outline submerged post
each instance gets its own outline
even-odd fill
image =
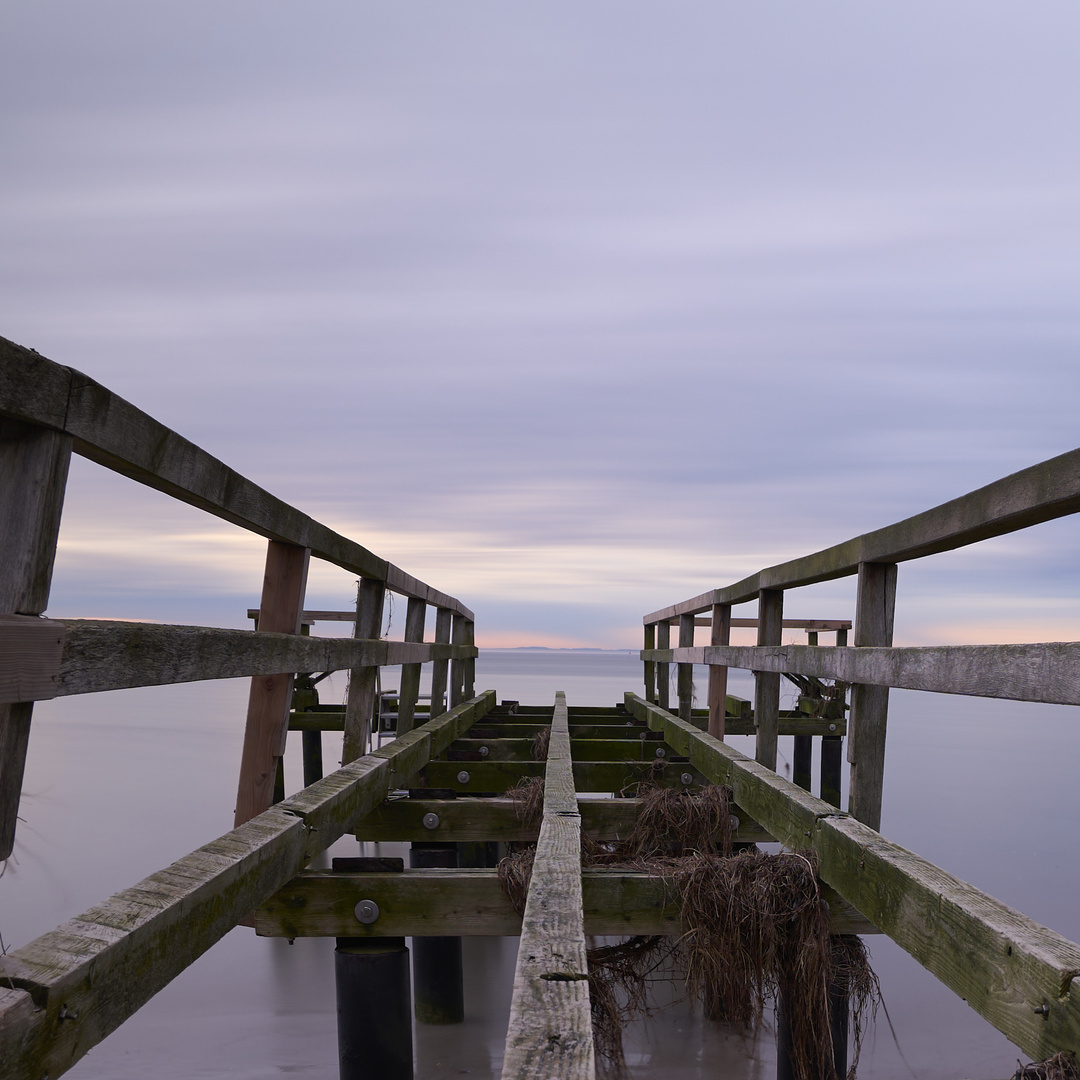
[[[417,1020],[427,1024],[456,1024],[464,1021],[464,1004],[462,946],[460,937],[413,937],[414,1013]],[[410,851],[410,866],[414,868],[458,868],[458,846],[454,843],[414,843]]]

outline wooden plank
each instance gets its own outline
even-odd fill
[[[1039,1061],[1060,1050],[1080,1051],[1080,995],[1071,992],[1073,980],[1080,976],[1080,947],[879,835],[874,830],[737,753],[733,749],[630,693],[626,705],[675,745],[682,739],[698,767],[714,781],[730,783],[739,804],[782,842],[793,848],[813,848],[819,856],[819,876],[876,926],[894,940],[1032,1058]]]
[[[70,436],[0,417],[0,613],[30,616],[42,615],[47,606],[72,445]],[[33,707],[29,700],[0,704],[0,861],[9,857],[13,848]],[[41,367],[35,358],[19,352],[15,357],[20,373]],[[52,401],[30,392],[23,400],[23,405]],[[9,350],[0,350],[0,361],[8,359]],[[0,390],[10,384],[0,380]]]
[[[617,793],[621,791],[632,794],[631,788],[646,780],[660,786],[691,787],[701,784],[704,778],[697,769],[685,762],[673,762],[669,759],[667,764],[658,768],[648,761],[636,762],[579,762],[572,765],[576,786],[582,792]],[[453,790],[460,794],[473,794],[487,792],[503,792],[525,778],[544,775],[544,764],[539,762],[481,761],[451,762],[433,761],[424,768],[422,777],[409,786],[424,786]],[[683,773],[691,777],[687,784],[682,783]]]
[[[658,660],[656,667],[657,691],[657,703],[661,708],[668,709],[670,694],[670,674],[669,663],[663,660]],[[658,651],[668,650],[670,644],[670,627],[666,622],[657,626],[657,643]]]
[[[21,948],[0,956],[0,980],[12,989],[29,993],[38,1012],[0,1021],[0,1054],[6,1080],[37,1080],[62,1074],[201,954],[300,871],[310,859],[348,831],[429,754],[442,749],[494,706],[495,694],[491,691],[375,752],[347,766],[164,869]]]
[[[595,1072],[582,902],[580,823],[572,769],[565,694],[556,693],[545,779],[544,812],[521,931],[502,1074],[503,1080],[547,1080],[556,1075],[562,1080],[593,1080]]]
[[[710,665],[708,669],[709,673],[708,696],[708,732],[722,741],[725,734],[725,725],[727,706],[727,667],[723,665]],[[727,646],[730,642],[730,632],[732,621],[730,605],[716,604],[712,609],[710,644],[714,646]]]
[[[465,665],[463,660],[452,660],[450,664],[450,675],[449,698],[450,706],[454,707],[464,697],[465,675]],[[460,646],[464,646],[468,643],[469,633],[466,621],[462,616],[454,615],[452,622],[452,643]]]
[[[337,873],[325,870],[306,871],[290,881],[255,912],[256,933],[267,937],[517,936],[523,924],[499,883],[497,871],[481,869],[430,869],[388,873]],[[587,935],[679,935],[685,931],[680,918],[680,900],[658,875],[608,868],[581,871],[583,932]],[[877,933],[875,926],[831,894],[833,933]],[[355,907],[362,900],[373,900],[380,911],[376,922],[364,925],[356,918]]]
[[[27,702],[46,700],[56,696],[59,686],[60,667],[66,628],[62,623],[30,616],[0,614],[0,704]]]
[[[400,593],[450,608],[472,619],[473,613],[456,599],[439,592],[275,497],[89,377],[0,338],[0,414],[73,435],[75,452],[112,470],[272,540],[310,548],[313,554],[356,574],[378,578]]]
[[[852,628],[852,620],[818,620],[792,619],[784,618],[782,622],[783,629],[803,629],[809,632],[832,631]],[[732,618],[729,625],[735,628],[758,629],[758,618]],[[712,627],[716,625],[715,612],[711,618],[696,618],[694,625],[698,627]],[[672,626],[679,625],[683,615],[670,617],[667,621]]]
[[[889,691],[885,686],[855,683],[851,688],[847,757],[850,765],[849,794],[849,813],[874,830],[880,829]],[[855,647],[887,647],[892,645],[897,569],[895,564],[865,563],[859,567],[854,643]]]
[[[693,684],[693,664],[679,663],[677,670],[677,681],[678,713],[684,719],[689,720],[692,712],[694,691]],[[693,616],[682,616],[679,622],[679,647],[693,647],[695,630]]]
[[[397,734],[401,735],[412,729],[420,686],[421,664],[402,664],[400,677]],[[427,603],[415,598],[409,598],[407,606],[404,640],[408,642],[423,642]]]
[[[931,692],[1059,704],[1080,704],[1080,685],[1074,677],[1080,663],[1080,642],[1054,642],[1010,645],[974,645],[873,648],[789,645],[772,648],[730,646],[725,648],[699,647],[689,651],[667,650],[663,655],[668,662],[685,661],[702,664],[723,663],[736,668],[796,673],[853,683],[857,682]]]
[[[343,764],[361,757],[367,752],[371,738],[372,725],[376,715],[378,671],[374,665],[357,665],[350,670],[345,717],[345,731],[343,743]],[[382,623],[386,588],[385,583],[375,578],[361,578],[358,588],[354,638],[361,640],[378,639],[382,637]]]
[[[1080,448],[1054,457],[914,516],[815,553],[758,572],[728,587],[714,590],[644,616],[644,624],[707,611],[714,603],[748,603],[763,589],[788,589],[857,573],[859,565],[866,562],[895,563],[950,550],[1080,511]]]
[[[378,806],[357,825],[357,840],[385,842],[415,842],[536,841],[540,825],[522,823],[513,799],[463,797],[447,800],[412,798],[392,799]],[[633,798],[608,798],[580,797],[577,802],[584,835],[599,841],[618,841],[628,835],[637,817],[640,801]],[[767,842],[774,839],[740,807],[733,805],[732,812],[739,824],[732,837],[739,842]]]
[[[757,761],[772,769],[776,769],[781,674],[768,671],[755,671],[755,697],[754,712],[756,731],[755,755]],[[757,646],[779,646],[782,640],[782,618],[783,592],[779,590],[762,590],[759,596]]]
[[[651,661],[644,661],[644,675],[645,699],[651,701],[656,701],[656,672],[655,663]],[[656,647],[656,627],[652,624],[644,626],[643,643],[643,649],[648,652]]]

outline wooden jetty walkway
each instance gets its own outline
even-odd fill
[[[643,781],[686,790],[730,786],[739,841],[771,840],[816,855],[817,874],[829,894],[833,933],[886,933],[1034,1060],[1080,1049],[1080,947],[879,835],[889,687],[1080,705],[1080,643],[892,647],[897,565],[1080,510],[1080,450],[1065,454],[906,520],[644,616],[644,691],[606,708],[568,708],[565,701],[498,704],[494,691],[475,692],[473,611],[276,498],[81,373],[0,340],[0,855],[11,853],[34,702],[64,695],[210,679],[249,677],[251,687],[233,830],[0,959],[0,1064],[5,1077],[34,1080],[61,1075],[232,928],[245,923],[261,935],[336,937],[348,993],[364,994],[366,963],[401,965],[402,938],[428,943],[472,934],[521,936],[503,1078],[587,1078],[595,1076],[585,935],[680,934],[678,899],[648,872],[582,868],[581,842],[625,837],[638,812],[637,785]],[[70,456],[73,452],[264,537],[269,545],[256,631],[44,618]],[[301,632],[330,613],[303,611],[310,557],[343,567],[361,581],[352,638],[324,638]],[[852,622],[784,621],[784,591],[846,575],[858,576]],[[524,915],[512,907],[484,853],[492,841],[537,842]],[[307,870],[311,860],[344,835],[414,843],[414,866],[346,859],[332,870]],[[306,788],[285,798],[275,786],[289,728],[303,732]],[[507,790],[533,775],[545,778],[540,822],[521,821]],[[318,705],[312,689],[320,672],[350,671],[347,705],[337,710]],[[378,671],[400,666],[393,733],[379,735]],[[381,638],[386,592],[408,598],[403,642]],[[321,777],[321,738],[325,731],[343,732],[344,766]],[[728,667],[755,672],[753,707],[726,694]],[[780,735],[796,736],[793,782],[774,772]],[[708,710],[693,709],[694,664],[709,666]],[[799,711],[781,713],[779,687],[785,675],[803,689]],[[391,1075],[351,1072],[349,1040],[373,1037],[361,1020],[342,1042],[342,1075]],[[755,760],[723,741],[732,732],[756,735]],[[819,795],[811,794],[810,744],[821,739]],[[731,646],[730,629],[755,625],[757,646]],[[785,624],[807,631],[808,645],[782,645]],[[844,749],[850,769],[850,804],[839,806]],[[756,619],[732,619],[733,606],[757,603]],[[421,666],[431,665],[431,697],[420,699]],[[539,733],[547,733],[544,761],[532,753]],[[676,700],[669,701],[671,665],[676,665]]]

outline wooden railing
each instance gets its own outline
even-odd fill
[[[960,547],[1080,510],[1080,450],[1075,450],[1010,476],[919,515],[805,557],[759,571],[747,579],[645,615],[645,697],[627,705],[681,747],[713,781],[733,784],[738,802],[784,843],[817,850],[822,878],[1017,1044],[1039,1059],[1061,1049],[1080,1053],[1080,999],[1072,997],[1073,979],[1080,975],[1080,948],[879,836],[889,689],[893,687],[1032,702],[1080,704],[1080,643],[892,647],[897,563]],[[848,815],[775,776],[780,682],[784,674],[832,681],[850,691],[847,756],[850,766]],[[852,646],[782,645],[784,592],[790,589],[847,575],[858,575]],[[729,666],[754,672],[755,765],[723,745],[723,694]],[[708,665],[710,678],[708,735],[666,711],[667,664],[692,673],[693,664]],[[757,646],[730,645],[731,606],[757,599]],[[712,628],[710,645],[696,646],[693,632],[703,621]],[[679,625],[679,646],[670,648],[668,627]]]

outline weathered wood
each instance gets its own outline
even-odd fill
[[[645,699],[650,701],[656,702],[656,670],[654,661],[644,661],[644,669]],[[646,652],[656,647],[656,628],[654,624],[644,625],[644,635],[643,647]]]
[[[856,683],[851,688],[847,757],[850,764],[849,785],[849,813],[874,830],[880,829],[889,687]],[[897,569],[895,564],[863,563],[859,569],[854,640],[855,647],[887,647],[892,645]]]
[[[344,638],[327,638],[199,627],[89,620],[62,620],[66,632],[56,697],[132,687],[271,674],[282,671],[337,671],[362,666],[379,666],[421,662],[450,653],[453,646]],[[335,730],[344,729],[339,718]]]
[[[300,871],[310,859],[348,831],[432,753],[440,752],[494,705],[494,692],[489,692],[324,779],[168,867],[21,948],[0,957],[0,981],[17,991],[28,991],[38,1011],[27,1017],[20,998],[13,1004],[14,1020],[0,1019],[0,1054],[6,1080],[37,1080],[62,1074],[201,954]]]
[[[468,699],[475,695],[475,651],[471,651],[466,654],[463,675],[464,697]],[[466,620],[463,645],[470,650],[475,650],[475,623],[471,620]]]
[[[66,628],[62,623],[30,616],[0,614],[0,704],[39,701],[55,697],[59,687],[60,667]]]
[[[433,663],[432,672],[430,715],[434,717],[447,710],[446,697],[448,676],[449,660],[436,658]],[[435,642],[449,644],[451,640],[452,618],[453,613],[449,609],[438,608],[436,615]]]
[[[693,664],[679,663],[677,670],[678,712],[683,719],[689,720],[692,714],[694,693],[693,680]],[[686,647],[692,648],[694,644],[694,621],[693,616],[682,616],[679,622],[679,648]]]
[[[397,734],[401,735],[412,729],[420,685],[421,671],[421,664],[403,664],[401,668],[397,725]],[[404,640],[408,642],[423,642],[426,614],[426,602],[410,597],[407,606]]]
[[[710,665],[708,669],[709,673],[708,698],[708,730],[714,737],[724,740],[727,699],[727,667],[723,665]],[[725,646],[729,644],[732,621],[730,605],[718,604],[712,608],[710,644],[714,646]]]
[[[626,694],[627,709],[645,719],[673,745],[684,744],[693,761],[711,780],[732,785],[737,802],[782,842],[793,848],[813,848],[819,857],[819,876],[877,927],[893,939],[1033,1059],[1040,1060],[1059,1050],[1080,1050],[1080,997],[1069,992],[1080,971],[1080,947],[879,835],[870,828],[739,754],[735,750],[633,694]]]
[[[252,677],[241,760],[235,819],[236,827],[267,809],[273,803],[273,787],[279,761],[284,754],[294,676],[292,671]],[[297,635],[300,631],[300,619],[306,587],[310,550],[271,540],[268,545],[257,632],[279,633]]]
[[[450,664],[450,679],[449,696],[450,706],[454,707],[464,697],[465,671],[465,665],[463,660],[452,660]],[[452,644],[463,646],[467,644],[469,637],[469,629],[465,620],[462,616],[454,615],[452,623]]]
[[[564,1080],[591,1080],[595,1073],[582,903],[580,824],[572,771],[565,694],[556,694],[545,778],[544,812],[521,931],[502,1075],[503,1080],[547,1080],[554,1075]]]
[[[371,736],[372,724],[376,714],[378,668],[371,665],[358,665],[350,670],[345,719],[345,731],[343,743],[343,764],[361,757],[368,751]],[[386,593],[385,583],[375,578],[362,578],[358,587],[354,638],[362,640],[382,638],[383,607]]]
[[[802,629],[812,632],[824,630],[832,631],[851,628],[852,624],[851,620],[816,620],[790,619],[784,618],[782,622],[783,629]],[[729,625],[734,628],[753,629],[758,628],[758,618],[732,618]],[[694,625],[698,627],[711,627],[715,625],[715,615],[709,618],[696,618]],[[678,615],[666,620],[669,624],[675,626],[679,625],[683,615]],[[731,604],[725,605],[730,608]]]
[[[329,871],[307,871],[294,878],[257,910],[254,925],[259,936],[295,937],[477,936],[515,936],[521,932],[522,918],[514,910],[499,883],[497,871],[481,869],[431,869],[389,873],[342,874]],[[685,931],[679,916],[680,900],[658,875],[614,869],[584,869],[581,874],[583,931],[587,935],[678,935]],[[832,893],[830,897],[833,933],[877,933],[874,925]],[[364,925],[355,916],[356,905],[363,899],[375,901],[381,914],[375,923]]]
[[[755,671],[755,696],[754,713],[756,730],[755,759],[770,769],[776,769],[780,694],[780,674],[768,671]],[[783,592],[778,590],[762,590],[759,595],[757,640],[758,646],[776,646],[782,643],[782,618]]]
[[[383,842],[432,841],[472,842],[489,840],[507,842],[536,841],[539,831],[539,825],[529,826],[522,822],[512,799],[504,798],[461,798],[447,800],[415,798],[390,800],[377,807],[356,826],[357,840]],[[597,841],[616,841],[627,837],[637,817],[640,801],[633,798],[604,799],[588,797],[578,799],[578,810],[582,820],[582,833]],[[732,838],[739,842],[767,842],[774,839],[740,807],[733,805],[732,812],[739,822]]]
[[[661,708],[668,709],[670,696],[670,670],[669,663],[664,660],[659,660],[656,664],[657,694],[657,703]],[[657,647],[660,651],[670,649],[670,624],[662,623],[657,626]]]
[[[622,793],[631,794],[638,784],[645,782],[667,787],[694,787],[704,782],[701,773],[687,762],[670,761],[662,766],[648,761],[636,762],[578,762],[573,765],[576,788],[581,792]],[[497,762],[485,761],[445,762],[432,762],[424,768],[423,776],[424,786],[453,790],[459,794],[474,794],[486,792],[503,792],[524,778],[544,775],[544,764],[531,762]],[[684,774],[690,777],[688,783],[681,782]]]
[[[987,538],[1011,532],[1080,511],[1080,448],[1030,467],[912,517],[807,556],[764,569],[728,587],[709,592],[644,616],[645,624],[707,611],[714,603],[740,603],[752,600],[763,589],[787,589],[854,574],[861,563],[896,563],[961,547]]]
[[[0,417],[0,614],[36,616],[46,611],[72,446],[70,436]],[[29,701],[0,704],[0,861],[12,853],[33,708]],[[19,351],[15,354],[16,370],[24,375],[41,368],[36,358]],[[26,408],[41,403],[51,406],[50,386],[42,386],[42,397],[31,391],[19,399]],[[8,350],[0,348],[0,364],[8,358]],[[0,391],[10,385],[3,379]]]
[[[667,650],[663,655],[668,662],[681,661],[703,664],[722,663],[731,667],[811,675],[820,678],[950,694],[1063,704],[1080,704],[1080,687],[1074,675],[1080,662],[1080,642],[1052,642],[1014,645],[980,645],[873,648],[789,645],[773,648],[730,646],[725,648],[699,647],[689,651]],[[651,657],[656,658],[660,651],[654,650]]]

